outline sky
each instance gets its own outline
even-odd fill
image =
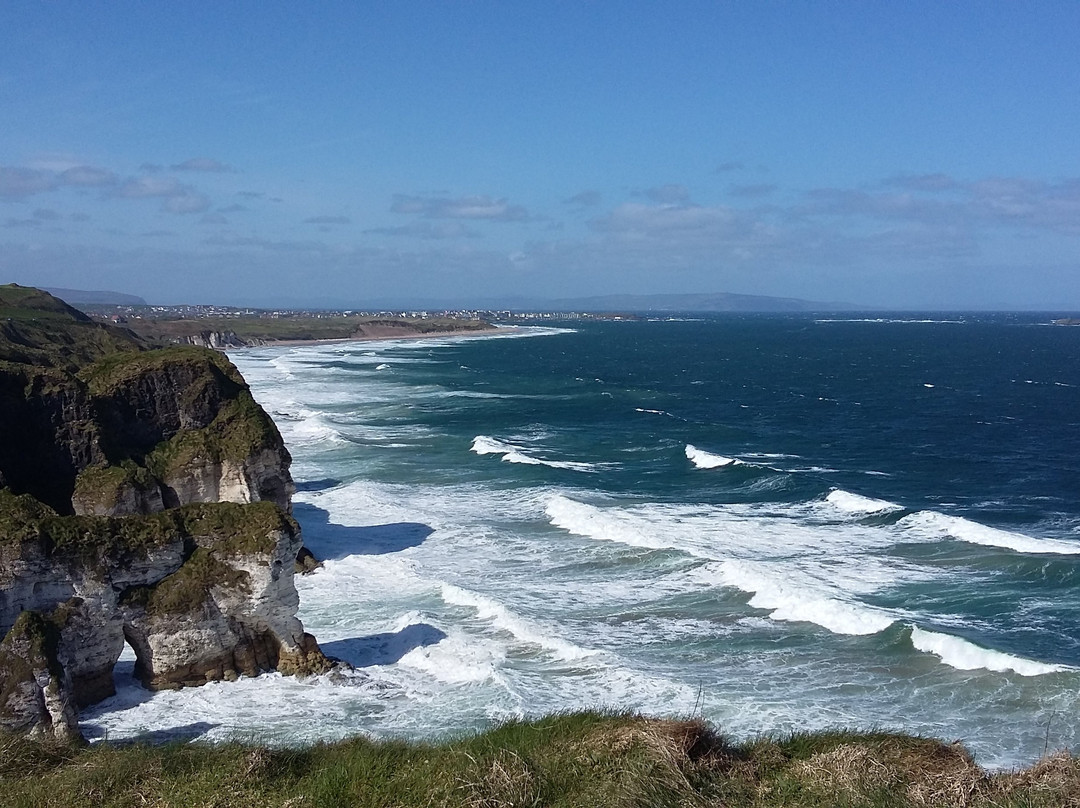
[[[121,291],[155,302],[356,307],[413,303],[457,305],[598,295],[727,292],[855,303],[869,307],[1080,310],[1080,2],[919,1],[543,2],[368,2],[3,0],[0,20],[0,283]]]

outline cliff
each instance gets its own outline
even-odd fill
[[[291,513],[290,457],[273,422],[256,403],[242,377],[221,353],[194,347],[161,348],[125,330],[98,324],[41,291],[6,285],[0,291],[0,581],[0,727],[76,737],[78,708],[113,694],[112,671],[126,641],[137,654],[136,674],[148,688],[170,688],[272,670],[299,674],[326,670],[330,664],[295,616],[299,603],[292,575],[302,539]]]

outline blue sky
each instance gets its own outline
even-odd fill
[[[737,292],[896,307],[1080,309],[1080,3],[1072,2],[439,2],[3,2],[0,12],[0,282],[124,291],[153,301],[345,306],[412,301],[467,303],[511,297],[546,298],[616,293]]]

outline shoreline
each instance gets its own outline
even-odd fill
[[[323,344],[336,344],[358,342],[374,342],[415,340],[433,338],[467,337],[471,338],[492,336],[505,333],[522,333],[525,329],[521,326],[494,326],[489,329],[423,332],[416,332],[408,334],[371,334],[332,338],[263,340],[258,344],[229,348],[229,350],[242,350],[246,348],[274,347],[281,346],[288,347]]]

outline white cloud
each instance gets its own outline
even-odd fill
[[[112,172],[104,169],[83,165],[67,168],[60,173],[58,179],[64,185],[84,187],[100,187],[114,185],[118,180],[117,176]]]
[[[55,176],[50,172],[33,169],[11,166],[0,166],[0,196],[7,197],[20,198],[52,190],[57,186]]]
[[[391,212],[421,215],[428,218],[444,218],[501,221],[525,221],[529,219],[528,213],[522,206],[512,205],[504,198],[497,199],[482,195],[453,198],[396,195],[391,206]]]
[[[171,166],[171,170],[223,173],[236,171],[232,167],[219,161],[210,158],[202,157],[195,157]]]
[[[688,189],[683,185],[673,183],[647,189],[643,193],[644,196],[655,202],[663,204],[684,204],[689,202],[690,198],[690,194]]]
[[[574,195],[564,201],[565,204],[579,205],[583,207],[594,207],[600,204],[602,200],[602,196],[600,192],[595,190],[585,190]]]
[[[426,221],[422,221],[411,224],[394,227],[372,228],[365,230],[364,233],[390,236],[431,240],[459,238],[463,237],[470,238],[481,237],[480,233],[459,222],[444,222],[434,223]]]
[[[210,199],[189,186],[169,177],[145,176],[128,179],[109,195],[119,198],[134,199],[159,198],[163,200],[161,210],[168,213],[179,214],[197,213],[206,211],[211,205]]]
[[[209,198],[186,188],[183,192],[166,198],[161,209],[169,213],[180,214],[200,213],[209,209],[211,202]]]

